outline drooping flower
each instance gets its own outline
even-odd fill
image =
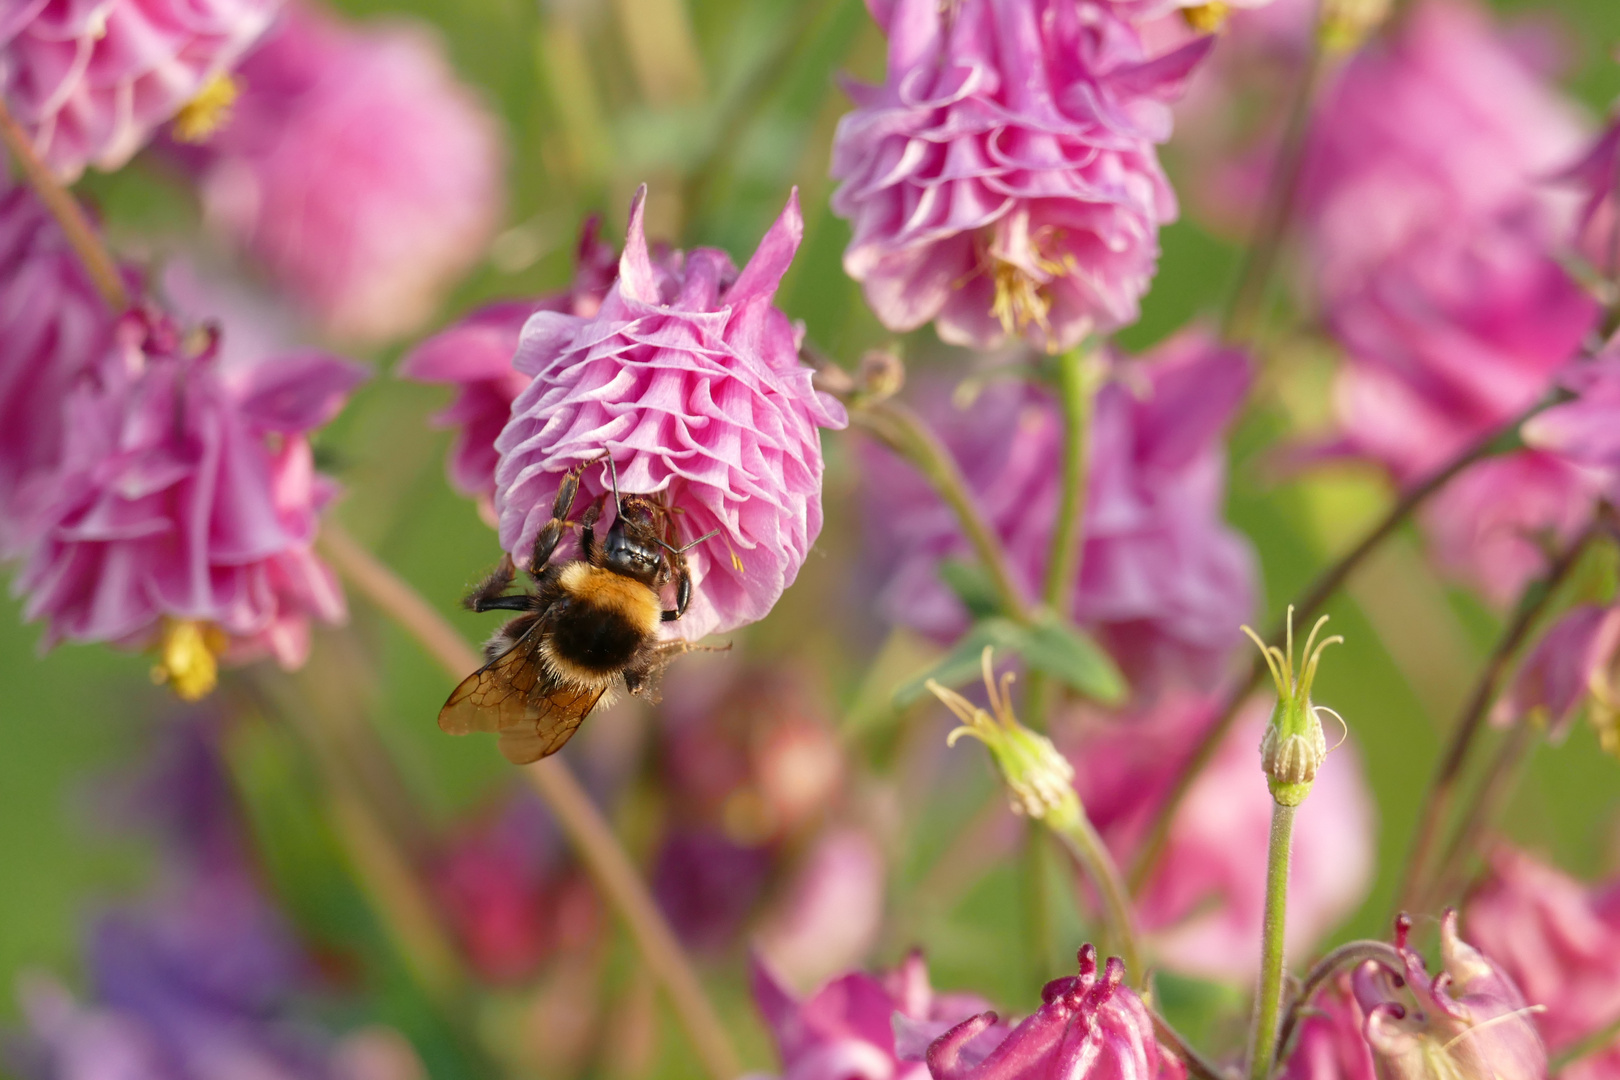
[[[312,552],[318,513],[336,489],[315,470],[307,433],[333,416],[365,373],[358,365],[308,352],[237,365],[221,363],[218,330],[184,336],[174,320],[150,307],[125,315],[117,327],[115,347],[66,396],[62,463],[41,481],[48,495],[30,524],[29,555],[16,581],[28,619],[46,620],[45,641],[101,641],[160,650],[156,675],[171,680],[182,697],[198,698],[213,686],[216,657],[238,662],[272,654],[284,665],[298,665],[307,651],[309,620],[338,621],[345,609],[335,578]]]
[[[1266,705],[1257,699],[1246,709],[1178,808],[1159,864],[1138,894],[1136,915],[1156,957],[1170,969],[1216,980],[1250,984],[1258,972],[1257,941],[1264,913],[1264,877],[1272,804],[1264,779],[1256,773],[1256,751],[1267,723]],[[1170,694],[1145,712],[1109,715],[1080,710],[1062,718],[1054,736],[1076,768],[1075,787],[1094,825],[1120,863],[1128,865],[1140,848],[1146,830],[1198,740],[1215,717],[1215,704],[1194,695]],[[1298,808],[1290,878],[1286,945],[1291,954],[1303,955],[1357,908],[1372,885],[1375,868],[1375,809],[1358,754],[1349,742],[1330,753],[1318,772],[1310,797]]]
[[[1620,606],[1581,604],[1569,610],[1549,629],[1521,665],[1507,693],[1495,704],[1491,719],[1498,724],[1535,721],[1546,725],[1548,737],[1554,742],[1561,741],[1582,704],[1595,695],[1607,697],[1608,674],[1620,653]]]
[[[1158,1046],[1150,1013],[1140,998],[1124,982],[1124,963],[1111,957],[1099,974],[1095,948],[1088,944],[1079,951],[1079,974],[1053,980],[1042,989],[1042,1007],[1014,1027],[993,1049],[986,1050],[984,1035],[999,1019],[990,1011],[961,1022],[931,1043],[925,1056],[932,1080],[993,1080],[1015,1077],[1087,1078],[1091,1080],[1131,1080],[1181,1074],[1178,1064]]]
[[[1212,43],[1207,37],[1160,56],[1150,56],[1136,28],[1109,5],[1091,0],[968,0],[943,6],[931,0],[873,0],[868,7],[890,41],[886,84],[849,87],[857,109],[840,120],[833,151],[834,211],[852,222],[854,234],[843,261],[882,323],[894,330],[911,330],[933,319],[943,340],[988,347],[1015,335],[1054,351],[1134,321],[1157,264],[1159,227],[1176,216],[1176,200],[1154,151],[1171,134],[1168,104]]]
[[[1547,179],[1563,169],[1584,145],[1581,127],[1569,104],[1520,58],[1482,12],[1456,0],[1430,0],[1415,6],[1394,34],[1360,52],[1326,94],[1317,114],[1302,181],[1301,206],[1314,289],[1330,328],[1348,354],[1335,394],[1343,438],[1336,450],[1380,463],[1400,485],[1414,482],[1536,401],[1571,359],[1596,320],[1596,304],[1559,263],[1572,216]],[[1589,479],[1557,460],[1530,454],[1485,462],[1440,495],[1424,516],[1443,562],[1505,603],[1543,563],[1529,536],[1548,531],[1565,537],[1584,520],[1593,496]]]
[[[857,972],[830,981],[802,1001],[792,994],[769,968],[755,958],[751,977],[754,1000],[774,1037],[786,1080],[926,1080],[929,1071],[919,1058],[928,1042],[955,1024],[982,1011],[988,1003],[970,995],[937,994],[931,989],[923,959],[913,952],[895,972],[880,977]]]
[[[0,98],[32,139],[35,150],[62,180],[72,182],[89,163],[107,171],[120,167],[151,139],[156,130],[200,97],[207,98],[269,26],[282,0],[15,0],[0,16]]]
[[[1256,574],[1249,543],[1221,519],[1225,470],[1222,436],[1249,384],[1249,366],[1241,352],[1219,348],[1199,331],[1179,335],[1141,359],[1117,363],[1114,378],[1098,392],[1092,424],[1082,572],[1070,612],[1107,646],[1140,693],[1183,681],[1205,686],[1216,679],[1239,636],[1235,627],[1252,609]],[[1038,596],[1059,499],[1062,422],[1057,405],[1042,389],[1000,380],[987,385],[968,408],[957,407],[943,386],[925,395],[917,407],[951,450],[983,514],[1006,548],[1013,577],[1027,597]],[[955,517],[913,470],[887,451],[863,443],[873,560],[884,579],[876,601],[888,619],[948,639],[967,627],[967,612],[938,576],[942,560],[972,558]]]
[[[1547,1050],[1532,1023],[1532,1014],[1515,982],[1495,963],[1458,937],[1456,911],[1447,911],[1441,925],[1441,971],[1431,978],[1421,957],[1406,944],[1410,922],[1403,916],[1398,924],[1396,943],[1406,966],[1400,977],[1371,961],[1357,970],[1351,978],[1357,1002],[1366,1017],[1364,1030],[1380,1080],[1545,1080],[1548,1067]]]
[[[502,144],[497,122],[450,69],[440,42],[421,26],[396,24],[350,27],[304,3],[293,4],[240,69],[244,84],[230,123],[203,147],[182,149],[179,156],[197,170],[207,219],[264,267],[271,279],[342,337],[381,341],[409,332],[429,319],[446,291],[479,258],[497,223],[502,201]]]
[[[575,280],[568,290],[535,299],[504,301],[485,306],[416,346],[401,362],[397,373],[410,380],[453,385],[459,390],[453,403],[433,418],[436,425],[456,430],[447,466],[452,485],[462,494],[478,499],[481,514],[495,525],[493,502],[497,459],[495,441],[510,416],[512,403],[531,379],[512,366],[524,324],[533,313],[540,310],[563,312],[583,318],[594,317],[616,274],[617,260],[613,247],[596,237],[597,219],[589,219],[580,238]]]
[[[536,534],[549,518],[560,478],[573,464],[612,455],[621,491],[660,495],[682,545],[719,530],[687,553],[694,597],[674,631],[691,640],[763,618],[794,579],[820,529],[822,460],[817,427],[841,427],[847,422],[841,405],[812,387],[811,370],[798,362],[799,331],[771,302],[803,234],[796,193],[740,274],[724,252],[704,247],[654,263],[643,232],[644,189],[636,195],[616,284],[593,319],[542,310],[526,324],[515,364],[534,379],[513,404],[512,418],[498,440],[497,499],[502,547],[526,563]],[[585,471],[578,506],[610,490],[606,465]]]

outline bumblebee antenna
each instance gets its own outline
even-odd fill
[[[615,501],[615,519],[622,517],[622,507],[617,482],[616,465],[610,453],[604,449],[604,456],[609,466],[611,483]]]
[[[717,528],[677,549],[660,538],[657,542],[664,548],[674,554],[682,554],[699,544],[719,534],[721,529]]]

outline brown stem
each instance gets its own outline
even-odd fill
[[[1290,1049],[1290,1042],[1300,1021],[1302,1012],[1326,983],[1344,970],[1355,968],[1369,961],[1379,962],[1394,974],[1404,976],[1404,962],[1396,949],[1387,943],[1373,940],[1362,940],[1348,943],[1335,949],[1322,958],[1308,973],[1298,993],[1289,1004],[1280,1027],[1277,1045],[1279,1049],[1278,1061],[1285,1061]]]
[[[1516,438],[1519,427],[1544,410],[1569,399],[1566,393],[1557,389],[1472,444],[1401,495],[1390,509],[1351,549],[1332,564],[1293,602],[1296,622],[1308,622],[1361,564],[1389,538],[1413,512],[1466,468],[1504,449]],[[1163,804],[1159,808],[1134,863],[1130,877],[1133,893],[1141,889],[1163,852],[1175,814],[1197,776],[1213,758],[1247,697],[1267,673],[1263,660],[1256,656],[1243,677],[1226,696],[1216,717],[1177,776]],[[1280,622],[1265,640],[1281,640],[1286,628]]]
[[[664,987],[677,1016],[713,1080],[733,1080],[742,1073],[741,1062],[696,973],[614,833],[561,758],[550,757],[524,769],[525,776],[553,811],[585,866],[626,925],[654,979]],[[319,548],[340,574],[410,635],[453,677],[460,678],[479,667],[479,656],[431,604],[331,520],[323,523]]]
[[[35,152],[26,133],[0,101],[0,138],[17,162],[28,182],[47,209],[53,216],[84,267],[92,282],[107,304],[115,313],[121,314],[131,306],[130,298],[115,263],[76,199],[62,186]]]
[[[1507,737],[1502,742],[1475,790],[1473,798],[1457,815],[1460,825],[1439,862],[1433,885],[1416,898],[1423,905],[1412,910],[1431,910],[1434,900],[1454,895],[1453,888],[1466,871],[1469,853],[1477,851],[1481,839],[1499,818],[1519,779],[1519,767],[1527,762],[1527,754],[1538,731],[1526,717],[1518,717]]]
[[[1203,1056],[1155,1010],[1151,1010],[1151,1016],[1158,1042],[1184,1064],[1188,1075],[1198,1080],[1236,1080],[1236,1074],[1223,1069]]]

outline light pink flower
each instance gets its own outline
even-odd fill
[[[1554,1053],[1563,1050],[1620,1018],[1620,892],[1613,881],[1591,888],[1528,854],[1503,846],[1491,852],[1489,878],[1469,899],[1466,910],[1470,933],[1522,990],[1529,1003],[1546,1007],[1531,1018]],[[1612,1048],[1561,1071],[1565,1080],[1611,1078],[1620,1067],[1620,1049]]]
[[[216,339],[193,351],[172,319],[144,309],[122,319],[112,351],[66,397],[62,463],[44,480],[50,493],[16,590],[26,595],[25,617],[46,620],[45,645],[65,639],[147,646],[174,620],[215,628],[227,636],[227,658],[244,660],[269,653],[288,666],[299,663],[307,648],[309,619],[336,621],[344,615],[343,597],[332,574],[312,553],[317,514],[333,493],[333,484],[315,472],[307,433],[334,415],[365,372],[356,365],[315,353],[296,354],[230,370],[218,362]]]
[[[304,4],[293,5],[240,70],[245,86],[230,123],[199,150],[182,155],[198,169],[205,210],[211,222],[262,264],[273,280],[341,336],[379,341],[410,332],[431,317],[446,290],[478,260],[498,221],[503,198],[501,133],[493,116],[450,69],[441,44],[426,28],[405,23],[346,26]]]
[[[755,941],[756,950],[772,969],[797,984],[816,982],[861,962],[876,942],[883,923],[887,870],[881,849],[868,833],[854,826],[834,826],[818,836],[776,904],[763,917]]]
[[[1264,908],[1264,879],[1272,801],[1256,756],[1268,712],[1258,700],[1249,706],[1179,807],[1159,866],[1138,895],[1137,918],[1152,938],[1156,953],[1168,967],[1203,977],[1249,984],[1257,977],[1257,949]],[[1195,744],[1214,717],[1214,705],[1191,695],[1167,695],[1145,715],[1105,716],[1077,712],[1059,732],[1059,744],[1076,769],[1075,787],[1089,816],[1118,860],[1127,864],[1138,849],[1146,829]],[[1311,797],[1299,808],[1289,891],[1287,948],[1302,955],[1358,907],[1372,883],[1375,866],[1375,811],[1358,755],[1348,742],[1333,752],[1319,772]]]
[[[74,181],[88,163],[109,171],[121,166],[217,76],[227,73],[268,27],[282,0],[10,0],[0,18],[0,97],[32,138],[36,150],[63,181]]]
[[[820,427],[841,427],[847,422],[841,405],[812,387],[811,370],[798,362],[800,331],[771,303],[803,234],[796,192],[740,274],[724,252],[704,247],[654,263],[643,232],[644,189],[636,195],[617,282],[593,319],[554,311],[534,314],[524,330],[515,365],[534,380],[513,404],[512,418],[499,438],[496,499],[502,546],[525,563],[537,532],[549,518],[560,476],[576,463],[612,454],[621,491],[662,495],[683,544],[719,528],[720,533],[687,553],[694,590],[690,609],[672,628],[691,640],[763,618],[795,577],[822,525]],[[585,471],[577,505],[609,490],[606,466]]]
[[[1344,437],[1337,450],[1379,462],[1402,485],[1413,482],[1535,401],[1574,355],[1596,318],[1596,305],[1556,261],[1569,233],[1573,207],[1561,204],[1548,180],[1579,153],[1585,141],[1574,111],[1473,6],[1453,0],[1430,0],[1415,6],[1394,35],[1362,50],[1326,94],[1316,116],[1300,197],[1314,288],[1329,326],[1348,353],[1336,394]],[[1591,484],[1558,461],[1493,461],[1481,467],[1474,492],[1456,486],[1424,515],[1444,561],[1501,600],[1513,596],[1542,561],[1521,533],[1547,531],[1567,534],[1589,511]]]
[[[1121,360],[1097,398],[1091,434],[1082,574],[1073,602],[1072,615],[1101,639],[1143,693],[1177,681],[1206,685],[1218,677],[1253,603],[1256,573],[1250,544],[1223,521],[1225,462],[1223,434],[1248,388],[1250,371],[1243,353],[1218,347],[1201,331],[1181,333],[1140,360]],[[918,405],[955,457],[986,519],[1005,545],[1014,577],[1026,596],[1037,596],[1047,560],[1059,497],[1062,421],[1057,405],[1044,391],[1023,383],[992,381],[966,409],[954,405],[942,386]],[[884,579],[876,601],[887,618],[947,639],[967,627],[966,611],[938,578],[941,560],[973,558],[954,516],[915,472],[887,451],[863,444],[873,559]]]
[[[512,366],[523,326],[536,310],[564,312],[585,318],[594,317],[617,272],[617,257],[612,247],[596,236],[597,220],[592,217],[581,234],[575,280],[569,289],[533,300],[502,301],[485,306],[416,346],[401,362],[397,373],[411,380],[456,386],[459,393],[452,404],[434,417],[435,425],[456,430],[447,466],[452,485],[463,494],[478,499],[481,513],[495,525],[493,502],[497,456],[494,442],[510,417],[511,404],[531,380]]]
[[[1090,332],[1105,332],[1133,322],[1157,264],[1159,226],[1176,217],[1176,199],[1157,161],[1155,146],[1170,137],[1169,102],[1212,43],[1204,38],[1163,56],[1149,56],[1134,26],[1095,0],[969,0],[942,6],[934,0],[874,0],[869,7],[890,41],[885,85],[849,87],[857,109],[841,120],[835,139],[831,174],[840,182],[831,205],[855,230],[843,262],[881,321],[893,330],[910,330],[932,320],[945,341],[989,347],[1016,333],[1049,350],[1070,347]]]
[[[783,1080],[926,1080],[929,1071],[919,1058],[928,1041],[950,1026],[985,1009],[987,1002],[969,995],[937,994],[930,988],[925,963],[915,952],[895,971],[881,977],[855,972],[829,982],[801,1001],[757,957],[753,964],[752,981],[754,1000],[773,1035],[781,1059]]]
[[[1507,693],[1496,703],[1491,719],[1500,725],[1538,720],[1546,725],[1550,741],[1562,741],[1575,715],[1620,654],[1620,607],[1583,604],[1571,608],[1552,626],[1523,661]]]
[[[1620,475],[1620,348],[1612,347],[1595,360],[1577,365],[1565,372],[1560,384],[1575,396],[1575,400],[1551,408],[1534,417],[1521,428],[1522,437],[1530,447],[1550,452],[1579,464],[1603,469],[1611,486]]]

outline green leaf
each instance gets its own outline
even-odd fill
[[[990,575],[979,565],[946,558],[939,564],[938,573],[940,578],[962,602],[975,621],[981,620],[1001,614],[1000,598]]]
[[[986,644],[993,647],[998,654],[1017,653],[1024,642],[1025,631],[1017,624],[1003,617],[994,616],[979,620],[940,661],[917,677],[901,685],[893,694],[896,707],[907,707],[927,693],[927,681],[933,680],[950,689],[981,681],[981,655]]]
[[[1047,618],[1025,632],[1020,651],[1029,665],[1064,683],[1086,697],[1103,704],[1116,704],[1123,700],[1127,691],[1127,682],[1111,658],[1087,633]]]

